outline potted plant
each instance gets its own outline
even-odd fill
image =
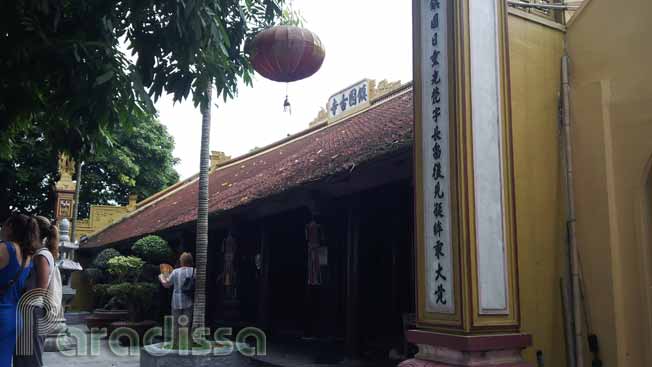
[[[99,253],[92,262],[93,267],[85,270],[85,274],[89,278],[93,291],[95,308],[91,315],[86,318],[86,324],[89,329],[109,327],[111,322],[123,320],[127,319],[128,313],[124,304],[122,304],[108,294],[108,289],[113,281],[115,280],[109,272],[109,262],[113,259],[121,256],[120,252],[112,248],[108,248]]]
[[[168,263],[172,261],[174,253],[165,240],[158,236],[151,235],[142,238],[135,242],[131,249],[133,253],[137,255],[148,263],[156,265],[163,263]]]
[[[112,248],[107,248],[98,254],[93,261],[93,267],[102,270],[108,270],[108,261],[113,258],[122,255],[118,251]]]
[[[108,262],[108,272],[119,282],[136,281],[142,270],[144,264],[143,260],[135,256],[118,256],[110,259]]]
[[[157,325],[157,321],[148,320],[148,315],[156,315],[156,303],[158,287],[155,283],[141,282],[134,283],[130,282],[125,282],[117,284],[111,285],[107,291],[109,295],[126,304],[128,308],[129,321],[118,321],[112,322],[109,328],[109,334],[114,330],[121,327],[129,328],[137,332],[141,341],[142,341],[147,330]]]

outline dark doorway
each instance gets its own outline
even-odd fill
[[[411,265],[412,239],[411,232],[412,214],[411,194],[408,185],[393,185],[365,193],[363,203],[360,221],[359,264],[359,310],[360,346],[363,356],[374,359],[387,357],[391,349],[402,350],[403,340],[403,315],[411,312],[412,306],[411,300],[414,296],[410,275],[413,270]]]
[[[289,337],[294,338],[303,337],[306,317],[310,315],[311,310],[306,308],[305,302],[306,294],[306,286],[307,252],[304,227],[309,219],[308,209],[289,212],[270,218],[268,227],[270,251],[270,323],[272,336],[276,339]]]

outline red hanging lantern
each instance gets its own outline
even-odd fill
[[[325,50],[318,36],[306,29],[294,26],[280,25],[268,29],[256,35],[252,43],[252,63],[255,70],[265,78],[279,82],[293,82],[309,77],[319,70],[325,58]]]

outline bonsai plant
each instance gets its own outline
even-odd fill
[[[156,265],[163,263],[170,262],[174,254],[172,250],[168,245],[167,241],[158,236],[151,235],[140,239],[134,243],[131,249],[134,253],[147,262]]]
[[[109,329],[109,334],[118,327],[126,327],[136,331],[139,335],[142,342],[144,335],[147,330],[156,325],[156,321],[146,320],[147,315],[156,315],[156,304],[158,288],[154,283],[141,282],[137,283],[127,282],[117,284],[111,285],[107,291],[116,301],[127,305],[129,316],[129,321],[116,321],[111,323]],[[125,338],[125,340],[121,339],[121,343],[125,344],[129,340]]]
[[[108,267],[108,262],[110,259],[121,255],[118,251],[112,248],[108,248],[99,253],[95,258],[93,262],[93,266],[102,270],[106,270]]]
[[[88,278],[91,285],[95,285],[103,283],[105,283],[107,279],[106,272],[98,268],[88,268],[83,271],[87,278]]]
[[[93,289],[96,308],[86,321],[89,328],[98,327],[107,327],[113,322],[126,319],[129,315],[128,310],[129,300],[123,297],[117,297],[114,292],[109,291],[114,284],[103,284],[103,282],[112,283],[130,281],[135,281],[139,275],[144,262],[139,258],[131,256],[123,256],[117,251],[113,249],[107,249],[98,254],[93,263],[96,268],[86,272],[94,284]]]
[[[135,256],[119,256],[111,258],[108,262],[108,273],[115,277],[117,282],[136,281],[142,270],[144,264],[143,260]]]
[[[109,302],[110,298],[108,292],[109,284],[94,284],[93,287],[94,304],[104,308]]]
[[[155,301],[157,298],[158,288],[154,283],[140,282],[136,283],[126,282],[110,285],[107,290],[108,295],[116,298],[117,302],[127,305],[131,321],[140,321],[145,319],[147,314],[153,314],[152,310],[155,306]]]

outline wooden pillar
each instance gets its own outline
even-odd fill
[[[400,297],[400,285],[399,281],[400,275],[400,268],[399,264],[400,252],[401,245],[408,245],[400,242],[402,237],[399,234],[402,228],[398,216],[393,216],[391,219],[391,226],[388,235],[390,236],[391,272],[390,297],[388,300],[392,303],[390,311],[392,315],[401,316]],[[387,325],[392,336],[396,330],[401,330],[402,322],[402,318],[395,317],[391,323]]]
[[[346,260],[346,342],[347,353],[352,356],[357,356],[359,353],[359,325],[358,321],[359,303],[358,299],[359,295],[358,285],[359,281],[359,276],[358,272],[359,266],[359,248],[360,226],[359,210],[354,207],[349,207],[347,213]]]
[[[259,252],[262,261],[259,273],[258,311],[258,327],[269,332],[270,326],[270,301],[271,292],[269,279],[270,259],[270,250],[269,235],[265,223],[261,223],[260,228],[260,245]]]
[[[338,226],[338,222],[334,220],[330,207],[326,215],[324,215],[323,220],[326,242],[328,249],[328,263],[326,275],[328,282],[324,290],[322,301],[324,312],[322,322],[322,329],[326,337],[335,337],[337,333],[337,317],[340,293],[338,289],[340,283],[338,277],[343,276],[339,270],[341,260],[337,257],[341,250],[340,234],[336,232],[342,230],[342,226]]]
[[[434,366],[527,366],[519,353],[532,342],[530,336],[520,333],[516,253],[516,222],[514,216],[514,187],[507,45],[507,6],[505,0],[413,0],[414,22],[415,188],[415,220],[417,283],[417,330],[408,331],[408,340],[420,346],[419,363]]]

